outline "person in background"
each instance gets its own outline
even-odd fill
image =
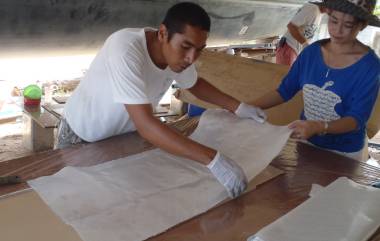
[[[260,109],[241,102],[221,92],[203,79],[198,77],[193,63],[198,58],[205,47],[210,29],[210,18],[204,9],[195,3],[183,2],[170,7],[159,29],[150,28],[136,29],[122,29],[112,34],[107,40],[93,61],[85,76],[66,103],[64,110],[64,117],[59,124],[58,133],[58,148],[62,148],[82,141],[93,142],[105,139],[109,137],[137,130],[141,136],[156,146],[170,153],[196,161],[207,166],[219,182],[224,186],[231,197],[236,197],[246,189],[247,180],[243,171],[237,163],[218,151],[196,142],[182,135],[161,122],[153,114],[153,109],[157,104],[174,80],[180,88],[185,88],[199,98],[222,107],[243,118],[251,118],[261,123],[265,122],[265,113]]]
[[[276,53],[276,64],[282,64],[291,66],[294,62],[299,54],[305,47],[309,45],[315,34],[315,33],[319,26],[321,21],[322,15],[325,11],[324,7],[313,5],[315,4],[307,3],[302,6],[287,25],[287,31],[280,40],[278,46]]]
[[[378,95],[380,78],[380,60],[371,48],[360,42],[357,38],[358,33],[368,25],[380,27],[380,19],[371,13],[376,5],[376,0],[324,0],[326,1],[313,3],[328,10],[328,30],[331,38],[315,42],[303,50],[278,88],[264,95],[253,102],[256,106],[266,109],[280,104],[289,100],[299,91],[303,92],[304,107],[300,119],[288,125],[293,131],[292,136],[308,142],[318,147],[336,152],[358,160],[365,160],[369,157],[362,154],[366,152],[366,125]]]

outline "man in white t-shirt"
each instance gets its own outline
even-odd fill
[[[314,35],[320,24],[322,15],[325,11],[325,9],[316,5],[309,3],[307,3],[302,6],[288,24],[287,27],[288,30],[280,40],[279,45],[277,49],[276,56],[276,64],[282,64],[291,66],[296,59],[298,55],[310,42],[313,39]]]
[[[247,183],[246,177],[238,164],[218,151],[196,142],[178,133],[159,121],[153,114],[153,107],[157,105],[159,101],[175,79],[180,88],[185,88],[199,98],[218,105],[233,112],[243,118],[251,118],[262,123],[266,120],[265,113],[260,109],[241,102],[221,92],[203,79],[198,77],[193,63],[199,56],[206,45],[206,41],[210,28],[210,18],[203,8],[193,3],[184,2],[171,6],[158,30],[149,28],[139,29],[122,29],[112,34],[107,40],[93,61],[85,76],[65,105],[64,114],[58,129],[58,144],[59,148],[82,141],[93,142],[117,135],[137,130],[141,136],[156,146],[170,153],[190,159],[206,165],[221,184],[223,184],[231,197],[236,197],[245,190]]]

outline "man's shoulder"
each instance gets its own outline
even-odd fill
[[[114,56],[125,56],[125,53],[128,52],[130,56],[137,56],[142,57],[145,53],[145,49],[144,45],[146,40],[145,39],[145,30],[141,28],[125,28],[115,32],[109,36],[104,45],[104,47],[109,55]]]
[[[313,19],[320,14],[320,12],[318,6],[315,5],[310,3],[306,3],[300,8],[294,17],[294,18],[298,18]]]
[[[319,15],[320,13],[319,9],[316,5],[308,3],[307,3],[303,5],[293,17],[290,22],[297,26],[302,26],[307,25],[315,21]]]
[[[314,12],[318,13],[319,11],[319,7],[317,5],[310,3],[305,3],[301,8],[302,11]]]
[[[110,42],[123,42],[125,43],[130,42],[141,41],[143,36],[142,32],[143,34],[144,29],[138,28],[123,28],[125,29],[121,29],[113,33],[108,37],[107,41]]]

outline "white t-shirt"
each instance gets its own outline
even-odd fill
[[[307,3],[301,7],[292,19],[291,23],[301,28],[301,32],[306,39],[309,40],[313,39],[315,33],[319,26],[321,21],[322,15],[318,7],[315,4]],[[284,36],[286,39],[286,43],[298,53],[302,51],[302,46],[297,40],[293,38],[291,34],[287,31]]]
[[[147,49],[145,31],[153,31],[154,29],[146,28],[144,29],[122,29],[112,34],[106,41],[104,45],[91,64],[85,76],[66,103],[64,110],[64,115],[68,123],[74,132],[81,138],[86,141],[91,142],[96,141],[124,133],[136,130],[134,124],[124,106],[124,104],[151,104],[154,108],[175,79],[180,88],[190,88],[196,83],[197,75],[194,65],[192,65],[180,73],[175,73],[168,67],[164,70],[159,68],[152,62]]]

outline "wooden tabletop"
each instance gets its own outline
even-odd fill
[[[174,227],[162,234],[149,239],[149,241],[186,241],[190,240],[207,241],[244,241],[251,235],[297,206],[307,199],[311,188],[311,184],[315,183],[325,186],[341,176],[345,176],[359,183],[368,185],[380,179],[380,169],[330,152],[324,151],[290,139],[280,154],[272,163],[275,167],[285,170],[285,174],[259,186],[258,188],[207,212]],[[20,175],[25,181],[44,175],[50,175],[69,165],[78,166],[89,166],[130,155],[154,148],[151,144],[144,140],[136,133],[130,133],[94,143],[78,145],[67,149],[50,151],[31,156],[0,163],[0,176],[7,175]],[[26,183],[0,187],[0,195],[23,189],[28,187]],[[174,126],[181,131],[188,131],[193,128],[196,121],[191,120],[175,124]],[[370,240],[380,240],[380,230]]]
[[[345,176],[359,183],[368,185],[380,180],[380,169],[333,153],[321,150],[303,143],[290,139],[285,147],[278,157],[272,163],[272,165],[285,171],[285,174],[263,184],[256,189],[219,207],[213,209],[204,214],[185,222],[156,237],[149,239],[149,241],[201,240],[208,241],[244,241],[250,236],[288,212],[306,200],[311,189],[311,184],[316,183],[325,186],[329,184],[341,176]],[[380,230],[369,240],[374,241],[380,241]]]

